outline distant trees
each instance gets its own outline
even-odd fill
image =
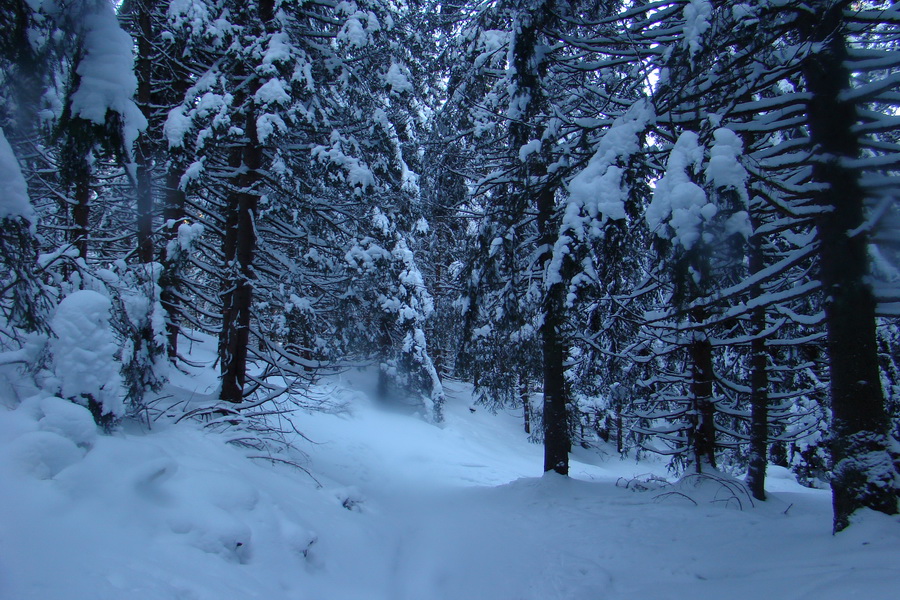
[[[409,15],[387,4],[298,7],[264,1],[250,5],[212,2],[176,3],[136,0],[123,3],[117,13],[105,2],[84,0],[52,14],[22,2],[2,14],[22,44],[3,45],[4,74],[29,73],[4,89],[2,123],[12,142],[2,155],[15,195],[4,214],[4,260],[14,276],[4,283],[4,312],[11,327],[46,330],[55,305],[75,288],[95,289],[112,301],[111,325],[117,329],[122,378],[135,408],[161,380],[160,355],[178,361],[178,336],[184,324],[219,334],[223,400],[238,404],[254,393],[269,398],[290,390],[321,367],[366,346],[360,340],[383,330],[379,348],[365,351],[384,360],[387,374],[405,384],[417,403],[429,402],[438,421],[443,394],[424,336],[431,303],[414,256],[416,230],[427,231],[418,202],[418,134],[424,109],[410,63],[412,44],[401,44]],[[355,289],[360,245],[372,253],[376,242],[383,258],[365,290]],[[357,322],[346,322],[348,304],[358,302]],[[48,258],[36,262],[39,239]]]
[[[883,225],[897,213],[888,194],[898,154],[893,137],[897,59],[894,9],[886,5],[841,3],[732,5],[693,1],[599,6],[503,3],[489,9],[455,7],[446,17],[456,27],[455,68],[448,69],[448,100],[441,115],[455,115],[468,160],[451,168],[469,176],[472,201],[461,208],[479,217],[461,280],[467,340],[459,363],[493,402],[515,402],[516,373],[533,372],[536,349],[543,365],[545,468],[565,472],[559,413],[572,426],[585,406],[602,435],[629,436],[633,445],[674,456],[676,466],[749,467],[748,486],[762,500],[768,453],[792,444],[803,448],[802,468],[815,469],[815,436],[830,430],[837,530],[847,525],[847,516],[861,506],[896,512],[895,470],[886,437],[890,423],[879,383],[876,320],[878,297],[894,302],[896,284],[873,283],[867,236],[893,244]]]

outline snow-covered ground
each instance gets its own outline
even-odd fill
[[[829,493],[799,487],[787,472],[774,467],[770,480],[771,500],[753,506],[747,497],[718,482],[695,480],[638,492],[624,481],[666,475],[662,464],[636,463],[587,449],[573,454],[572,477],[541,476],[541,447],[526,442],[519,415],[471,411],[471,390],[463,384],[449,382],[445,425],[439,428],[415,417],[381,409],[364,392],[366,386],[349,376],[334,378],[315,391],[346,411],[294,414],[293,421],[311,440],[296,439],[308,456],[302,462],[322,485],[295,467],[247,458],[248,450],[228,445],[195,422],[158,420],[149,431],[132,423],[111,435],[98,435],[85,408],[37,394],[8,371],[0,379],[0,535],[0,600],[554,600],[853,599],[895,599],[900,589],[900,521],[870,512],[843,533],[832,537]],[[210,393],[215,376],[208,369],[189,376],[177,374],[163,396],[200,401]],[[204,359],[202,347],[193,356]]]

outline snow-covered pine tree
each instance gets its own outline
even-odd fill
[[[469,334],[499,329],[501,345],[509,335],[520,336],[527,328],[533,331],[542,356],[544,468],[564,474],[568,471],[569,432],[564,360],[567,354],[563,337],[565,285],[545,278],[557,229],[557,194],[560,190],[559,174],[551,172],[551,146],[556,142],[555,131],[540,139],[549,122],[548,82],[550,42],[544,29],[553,18],[552,3],[512,2],[473,11],[459,37],[463,72],[450,74],[450,82],[457,87],[455,102],[473,102],[475,107],[470,122],[482,151],[480,155],[477,210],[483,215],[478,238],[484,242],[475,250],[485,260],[466,272],[466,308]],[[506,394],[517,393],[522,366],[496,365],[505,371]],[[477,76],[487,76],[486,85],[477,85]],[[526,347],[516,340],[514,350],[518,353]],[[499,269],[517,273],[511,278]],[[492,277],[497,286],[488,288]]]
[[[134,182],[133,142],[147,123],[132,100],[135,90],[131,38],[121,29],[112,6],[99,0],[56,5],[27,3],[19,6],[9,24],[25,42],[3,57],[9,60],[5,74],[22,76],[4,88],[10,92],[4,103],[4,128],[14,132],[15,143],[23,153],[28,195],[37,202],[28,220],[30,238],[4,236],[5,247],[16,245],[19,259],[11,272],[14,276],[13,292],[22,287],[31,295],[28,319],[15,314],[16,300],[11,316],[19,329],[43,329],[53,336],[44,360],[60,373],[83,367],[78,352],[67,352],[59,331],[71,330],[72,312],[50,306],[82,288],[95,290],[104,302],[92,302],[88,311],[114,330],[107,335],[117,349],[109,353],[104,341],[104,363],[114,374],[109,381],[125,376],[130,385],[125,392],[129,410],[139,409],[145,388],[159,385],[161,375],[154,366],[153,334],[143,331],[152,323],[153,282],[149,282],[148,298],[127,272],[126,262],[135,230],[129,203]],[[94,417],[106,427],[125,412],[123,400],[110,388],[104,393],[89,392],[95,403]],[[107,268],[112,262],[132,287],[123,290],[119,276]],[[25,191],[23,180],[9,176],[10,186]],[[35,262],[38,238],[46,255]],[[39,358],[31,356],[33,368]],[[72,387],[62,379],[61,387]],[[97,242],[89,245],[89,235]]]
[[[821,210],[815,223],[819,242],[820,275],[824,292],[831,381],[834,531],[848,527],[852,513],[863,507],[894,515],[898,510],[898,473],[877,359],[876,316],[877,297],[866,281],[869,271],[868,238],[879,212],[867,216],[867,200],[874,199],[882,204],[897,202],[884,197],[884,179],[900,158],[895,145],[884,146],[877,133],[896,127],[895,102],[886,91],[895,87],[895,70],[900,58],[892,39],[900,22],[896,7],[853,5],[825,0],[817,3],[815,14],[798,8],[795,24],[798,44],[806,51],[801,63],[804,82],[809,96],[807,112],[813,181],[820,185],[810,200]],[[851,77],[852,72],[865,73],[865,77]]]
[[[835,529],[845,528],[854,509],[866,506],[889,512],[896,512],[895,471],[888,448],[887,419],[877,373],[875,334],[876,295],[865,282],[869,267],[867,237],[891,203],[882,191],[890,178],[887,172],[896,161],[896,145],[882,133],[892,129],[892,74],[897,58],[891,43],[896,17],[882,5],[823,2],[813,7],[797,4],[765,4],[720,12],[708,3],[693,3],[696,14],[727,15],[736,21],[730,31],[744,31],[744,49],[719,55],[753,57],[729,63],[728,73],[744,90],[712,113],[737,132],[749,135],[753,157],[755,188],[765,212],[758,212],[756,230],[769,232],[783,241],[776,244],[788,252],[750,278],[750,282],[788,280],[790,268],[809,273],[809,259],[816,259],[819,280],[802,275],[790,286],[749,297],[747,302],[769,308],[801,328],[817,323],[815,302],[807,318],[787,305],[822,288],[826,298],[824,318],[828,330],[832,413],[832,457],[837,467],[832,481],[835,498]],[[712,69],[707,75],[694,78],[694,86],[705,98],[723,78]],[[796,329],[795,333],[769,342],[769,346],[797,344]]]
[[[37,215],[30,201],[27,185],[14,150],[0,127],[0,219],[0,262],[4,267],[4,273],[0,280],[0,315],[3,319],[3,337],[19,338],[13,331],[18,328],[25,332],[45,329],[46,303],[41,286],[36,274],[38,242],[36,238]],[[4,339],[0,342],[0,347],[5,347],[12,340]]]
[[[197,243],[193,280],[185,283],[185,291],[202,299],[195,314],[185,317],[201,328],[217,328],[216,312],[222,314],[223,393],[235,402],[259,389],[273,395],[309,378],[315,368],[353,350],[352,343],[376,330],[377,312],[347,310],[354,293],[352,250],[380,236],[374,208],[387,215],[407,244],[415,225],[417,133],[423,107],[417,104],[416,82],[407,66],[411,45],[399,41],[410,35],[403,10],[384,2],[306,6],[264,3],[257,7],[230,7],[229,17],[216,6],[195,3],[169,20],[193,28],[196,20],[207,24],[205,36],[215,35],[189,65],[197,73],[180,106],[170,111],[166,126],[170,146],[189,159],[179,184],[189,220],[203,222],[206,234],[198,240],[194,230],[183,232]],[[246,17],[242,28],[231,24],[238,13]],[[259,375],[247,374],[250,361],[261,369]],[[274,386],[266,381],[276,376],[283,382]],[[385,245],[389,255],[397,239]],[[223,255],[215,246],[222,239]]]
[[[37,231],[37,214],[31,202],[27,182],[22,172],[22,166],[15,147],[23,148],[37,136],[38,109],[50,74],[48,67],[51,42],[46,35],[51,27],[46,15],[29,3],[24,0],[10,3],[0,9],[0,28],[7,33],[0,42],[0,180],[0,258],[4,273],[0,280],[0,311],[5,322],[0,345],[5,348],[18,337],[14,332],[15,327],[24,331],[46,330],[48,303],[36,274],[38,246]]]

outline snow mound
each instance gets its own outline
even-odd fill
[[[15,410],[0,409],[0,475],[9,493],[0,494],[0,510],[5,515],[0,531],[0,597],[21,600],[74,600],[130,598],[149,600],[265,597],[275,599],[300,598],[312,544],[317,540],[296,502],[324,495],[307,482],[296,483],[282,469],[266,468],[251,462],[219,438],[206,436],[192,427],[174,427],[147,434],[98,435],[88,410],[63,399],[34,397],[24,402]],[[324,498],[319,503],[327,513],[330,504]],[[329,512],[346,513],[344,509],[334,506]]]

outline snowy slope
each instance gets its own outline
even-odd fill
[[[784,471],[774,470],[771,501],[751,507],[749,500],[712,481],[640,492],[616,485],[617,480],[664,469],[578,450],[570,478],[540,476],[541,448],[526,442],[518,415],[470,412],[471,390],[461,383],[448,384],[447,424],[439,428],[414,417],[383,410],[370,401],[357,377],[344,376],[316,390],[348,411],[295,414],[295,425],[312,439],[296,442],[308,455],[304,462],[322,486],[296,468],[245,458],[246,452],[190,422],[156,422],[150,432],[133,424],[110,436],[97,435],[84,408],[37,394],[20,404],[12,398],[34,392],[16,380],[0,378],[6,408],[0,410],[0,593],[2,600],[242,600],[471,600],[626,599],[891,599],[900,587],[900,523],[897,519],[865,513],[853,527],[836,537],[831,535],[829,494],[799,487]],[[176,376],[163,396],[203,399],[215,382],[209,371]]]

